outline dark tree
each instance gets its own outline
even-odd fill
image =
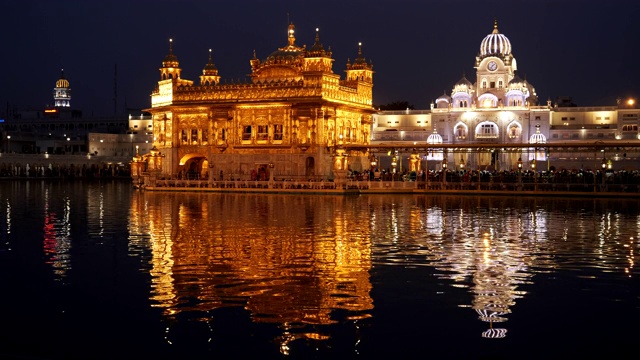
[[[388,104],[380,105],[379,108],[381,110],[405,110],[407,109],[414,110],[414,105],[408,103],[410,102],[407,101],[395,101],[393,102]]]

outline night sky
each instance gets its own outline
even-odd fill
[[[88,115],[126,114],[125,108],[142,109],[150,106],[150,94],[159,78],[159,69],[172,37],[174,53],[179,59],[183,77],[198,83],[210,49],[223,83],[248,78],[253,50],[262,61],[272,52],[286,45],[288,20],[296,25],[296,45],[313,46],[316,26],[324,47],[333,50],[334,72],[344,77],[345,63],[356,58],[358,42],[362,42],[364,56],[374,64],[374,106],[406,100],[417,109],[428,109],[431,102],[444,93],[448,94],[464,73],[470,81],[475,81],[474,61],[483,38],[492,31],[494,21],[511,42],[521,78],[526,79],[535,87],[541,103],[559,96],[571,96],[578,106],[614,105],[617,97],[640,96],[640,23],[636,0],[518,0],[506,1],[474,0],[358,0],[288,1],[232,0],[209,1],[199,0],[3,0],[0,115],[11,109],[37,109],[51,104],[53,88],[62,68],[72,88],[72,106]]]

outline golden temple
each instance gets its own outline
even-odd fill
[[[332,52],[323,48],[317,28],[314,45],[309,48],[296,44],[294,23],[289,23],[286,43],[261,61],[256,54],[249,60],[251,68],[250,81],[221,84],[221,77],[209,51],[209,60],[202,72],[199,86],[191,80],[181,78],[181,67],[170,40],[169,53],[163,60],[158,83],[151,95],[151,108],[145,110],[152,114],[154,150],[144,156],[145,169],[161,176],[183,176],[187,178],[241,179],[265,180],[273,176],[280,178],[341,178],[348,171],[345,152],[340,150],[342,145],[369,145],[373,112],[372,94],[373,82],[373,65],[364,58],[361,43],[354,62],[347,61],[345,79],[333,72]],[[362,170],[369,167],[369,155],[365,146],[362,151],[349,151],[349,167],[355,170]]]

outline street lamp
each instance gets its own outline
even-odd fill
[[[7,153],[11,152],[10,151],[10,142],[11,136],[9,135],[7,135]]]
[[[537,180],[536,163],[536,159],[534,158],[531,163],[531,167],[533,171],[534,181],[534,191],[537,191]]]
[[[444,157],[442,162],[443,176],[443,183],[446,184],[447,176],[447,170],[448,162],[446,157]]]
[[[523,165],[521,157],[519,157],[517,161],[518,173],[518,187],[522,187],[522,175],[521,177],[522,171],[522,165]]]

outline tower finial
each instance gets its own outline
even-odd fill
[[[294,46],[295,42],[295,27],[293,23],[290,23],[288,27],[288,40],[289,46]]]

